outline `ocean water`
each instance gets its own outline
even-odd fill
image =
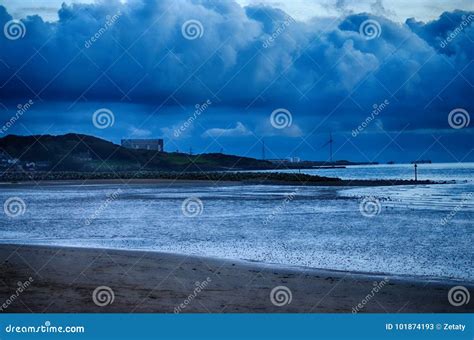
[[[196,186],[160,184],[108,185],[0,186],[0,202],[5,202],[12,197],[19,198],[24,202],[22,213],[12,217],[4,212],[0,215],[0,243],[42,244],[102,247],[122,249],[139,249],[258,261],[285,265],[438,278],[448,278],[474,282],[474,234],[473,163],[420,165],[420,179],[439,179],[456,181],[449,184],[383,187],[305,187],[270,185],[202,185]],[[407,178],[412,170],[410,165],[384,165],[325,170],[309,170],[314,173],[345,178]]]
[[[317,175],[329,177],[338,177],[342,179],[397,179],[410,180],[414,179],[414,164],[381,164],[379,165],[364,165],[348,166],[344,169],[305,169],[299,170],[295,169],[289,170],[278,170],[278,172],[291,173],[296,173],[300,172],[312,175]],[[443,181],[447,180],[466,181],[474,181],[474,163],[434,163],[432,164],[418,164],[417,170],[419,180],[426,180]],[[271,170],[264,172],[274,172]]]

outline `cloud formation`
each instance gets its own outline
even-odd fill
[[[473,12],[459,10],[442,13],[439,19],[426,23],[413,18],[403,24],[390,20],[390,13],[379,0],[373,4],[373,11],[380,14],[353,13],[337,18],[316,19],[304,22],[295,20],[281,10],[269,6],[253,5],[243,8],[233,1],[131,0],[125,3],[113,0],[94,4],[63,5],[59,11],[59,22],[45,22],[38,16],[31,16],[21,21],[25,28],[25,37],[15,40],[0,34],[0,97],[17,102],[30,98],[36,101],[72,103],[70,107],[86,102],[140,103],[163,110],[177,106],[190,107],[211,98],[215,115],[225,121],[228,107],[240,110],[243,116],[229,122],[238,122],[232,133],[242,133],[258,118],[267,119],[274,107],[286,108],[292,112],[296,130],[288,134],[295,136],[309,134],[318,129],[350,132],[371,112],[373,105],[389,99],[392,105],[378,118],[386,131],[448,130],[447,114],[453,109],[460,107],[473,113],[472,90],[474,79]],[[191,39],[183,34],[183,25],[190,20],[197,20],[201,25],[198,37]],[[376,38],[369,38],[360,28],[368,21],[376,23]],[[0,6],[0,27],[4,27],[12,18],[5,8]],[[213,133],[220,129],[205,127]],[[145,127],[136,125],[136,132]]]
[[[206,130],[202,135],[204,137],[228,137],[247,136],[252,134],[252,132],[244,126],[241,122],[237,122],[236,126],[232,128],[214,128]]]

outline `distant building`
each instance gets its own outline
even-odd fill
[[[163,147],[163,139],[122,139],[121,141],[121,145],[126,148],[133,149],[140,149],[156,151],[163,152],[164,148]]]

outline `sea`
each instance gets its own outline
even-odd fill
[[[144,250],[252,261],[291,267],[328,269],[383,274],[430,279],[448,279],[474,283],[474,198],[474,163],[418,164],[418,178],[447,182],[443,184],[371,187],[329,187],[273,185],[237,185],[215,182],[203,184],[85,184],[78,182],[50,185],[22,185],[0,184],[0,199],[4,209],[0,213],[0,243],[30,244]],[[349,166],[341,169],[320,169],[300,170],[304,173],[347,179],[412,179],[414,175],[413,164],[394,165]]]

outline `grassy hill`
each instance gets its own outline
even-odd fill
[[[180,153],[170,153],[145,150],[131,150],[96,137],[73,133],[57,136],[47,135],[25,136],[9,135],[0,139],[0,151],[12,158],[19,159],[21,163],[34,162],[43,164],[44,170],[55,171],[92,171],[97,172],[147,170],[154,171],[158,170],[169,171],[194,171],[227,170],[231,169],[240,170],[272,168],[272,163],[251,158],[214,153],[195,155],[191,155]]]

